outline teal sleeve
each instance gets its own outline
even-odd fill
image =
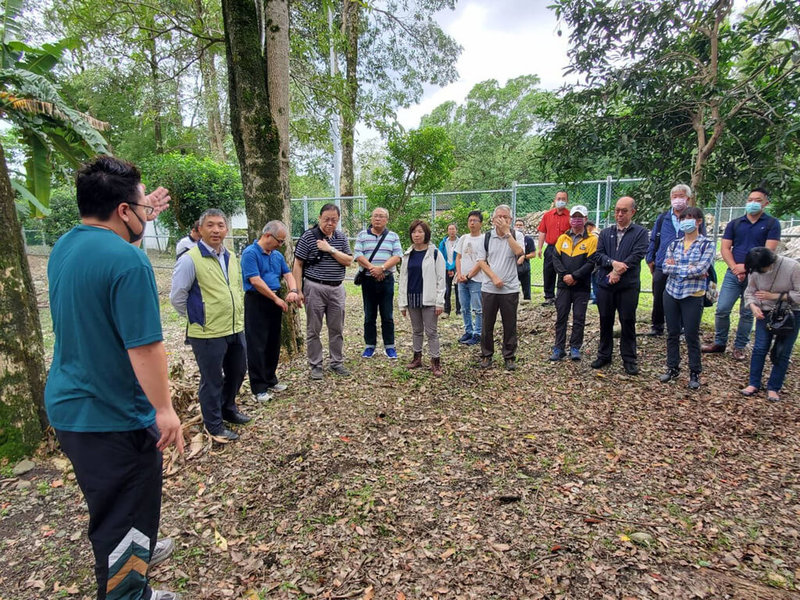
[[[124,271],[114,281],[110,290],[110,304],[114,326],[120,337],[126,350],[163,340],[157,289],[152,268],[148,265],[140,265]]]

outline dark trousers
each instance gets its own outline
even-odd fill
[[[245,294],[245,330],[248,371],[251,389],[254,395],[264,392],[278,383],[276,372],[280,354],[281,342],[282,310],[274,301],[256,291],[250,291]]]
[[[522,290],[524,300],[531,300],[531,272],[529,268],[523,271],[519,270],[517,272],[521,290]]]
[[[482,320],[481,343],[481,356],[490,358],[494,352],[494,329],[498,311],[500,312],[503,328],[503,337],[502,354],[504,359],[514,359],[517,346],[517,309],[520,296],[516,293],[498,294],[482,292]]]
[[[597,354],[598,359],[610,360],[612,355],[613,337],[613,331],[616,316],[618,312],[621,326],[620,353],[624,362],[629,363],[636,363],[637,358],[635,325],[640,289],[636,287],[631,287],[616,289],[612,286],[607,288],[600,286],[597,291],[597,303],[600,322],[600,339]]]
[[[663,298],[663,305],[667,329],[667,368],[677,368],[680,364],[680,336],[682,327],[685,337],[687,346],[689,367],[692,372],[700,373],[702,369],[701,362],[700,336],[699,331],[703,310],[703,297],[690,296],[682,299],[677,299],[665,292]]]
[[[84,496],[90,517],[88,535],[93,547],[98,600],[134,600],[150,598],[152,592],[147,583],[146,571],[157,540],[161,506],[162,474],[162,453],[155,447],[160,435],[154,424],[150,428],[124,432],[85,433],[55,430],[62,449],[73,465],[77,482]]]
[[[369,347],[375,347],[377,343],[377,328],[376,324],[378,313],[380,313],[382,339],[385,348],[395,347],[395,327],[393,318],[394,298],[394,276],[387,273],[383,281],[378,281],[370,276],[364,276],[362,286],[362,295],[364,310],[364,337],[365,345]]]
[[[663,300],[665,292],[668,275],[665,275],[661,269],[655,268],[652,279],[653,307],[651,317],[652,328],[658,331],[664,331],[665,317]]]
[[[455,275],[455,271],[448,271],[446,273],[446,289],[444,299],[444,313],[450,314],[451,310],[451,299],[453,287],[453,282]],[[461,313],[461,306],[458,292],[456,289],[455,300],[457,313]]]
[[[572,287],[559,288],[555,302],[557,313],[556,324],[555,347],[564,350],[566,341],[566,333],[570,310],[573,314],[572,327],[569,344],[570,348],[580,349],[584,339],[585,319],[590,293],[589,289]]]
[[[247,371],[245,338],[243,332],[223,337],[206,339],[198,338],[189,338],[189,342],[193,350],[200,373],[199,400],[205,425],[211,435],[220,433],[224,428],[222,418],[238,411],[235,399]]]
[[[543,286],[545,299],[553,299],[555,296],[555,287],[557,274],[553,264],[553,254],[555,253],[555,249],[553,245],[548,245],[545,249],[543,256]]]

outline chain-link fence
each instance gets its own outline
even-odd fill
[[[565,190],[569,195],[569,207],[580,203],[588,208],[590,217],[599,229],[613,222],[613,207],[616,199],[624,195],[636,195],[636,190],[646,180],[642,179],[608,179],[577,182],[567,185],[552,183],[538,183],[514,184],[507,189],[455,191],[412,196],[402,214],[390,216],[393,228],[402,234],[412,219],[421,218],[431,222],[435,238],[443,236],[447,221],[473,207],[489,214],[500,204],[509,204],[515,217],[523,217],[552,208],[556,191]],[[295,198],[290,200],[291,236],[296,239],[307,229],[317,222],[321,208],[328,203],[336,204],[341,210],[340,228],[353,242],[359,231],[367,226],[369,218],[367,197],[363,196],[341,197]],[[715,205],[703,207],[714,219],[713,233],[715,238],[721,235],[726,223],[743,214],[748,195],[746,190],[717,194]],[[159,232],[144,237],[143,246],[149,254],[167,257],[174,253],[175,240],[170,240],[166,233]],[[47,254],[55,240],[49,239],[43,230],[27,229],[23,231],[29,254]],[[245,236],[233,235],[228,237],[229,247],[239,254],[250,241]],[[783,216],[781,223],[783,230],[800,225],[800,215]],[[237,232],[246,228],[246,216],[234,215],[233,220]],[[657,210],[647,217],[637,219],[642,225],[651,226]],[[787,231],[786,237],[800,237]]]

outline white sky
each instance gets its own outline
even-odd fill
[[[568,65],[567,52],[568,45],[566,31],[559,38],[555,14],[546,7],[551,0],[459,0],[454,11],[441,11],[437,19],[445,31],[464,48],[457,64],[459,80],[444,88],[428,86],[422,100],[418,105],[398,111],[398,120],[406,129],[419,127],[420,118],[445,101],[451,100],[461,103],[475,84],[490,79],[496,79],[502,86],[510,78],[530,74],[539,76],[543,89],[556,90],[566,81],[562,78],[563,69]]]

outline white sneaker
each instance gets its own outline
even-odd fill
[[[173,554],[175,547],[173,540],[169,538],[164,538],[157,541],[155,548],[150,558],[149,567],[151,568],[165,561]]]
[[[268,390],[273,393],[282,392],[288,389],[287,385],[280,383],[278,383],[273,386],[269,386]]]
[[[260,402],[266,402],[272,399],[272,395],[267,392],[263,392],[256,394],[256,400]]]
[[[179,594],[174,592],[162,590],[152,590],[152,594],[149,600],[181,600],[182,596]]]

